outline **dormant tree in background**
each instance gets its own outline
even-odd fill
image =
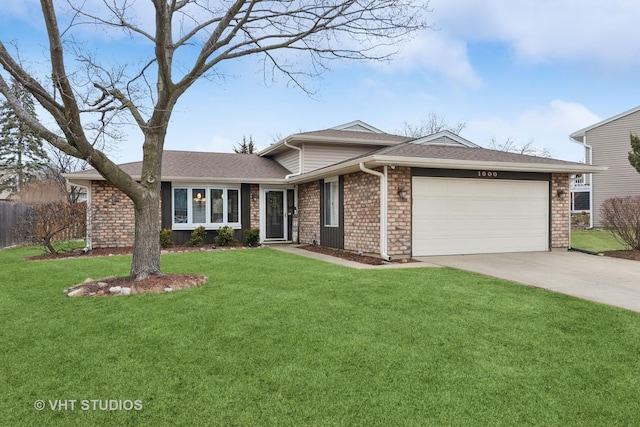
[[[446,130],[458,135],[459,135],[466,126],[466,122],[459,122],[454,125],[450,125],[447,121],[445,116],[438,115],[437,113],[432,112],[428,114],[426,119],[418,124],[414,124],[407,122],[403,122],[403,127],[400,131],[400,134],[405,136],[417,138],[434,134]]]
[[[238,146],[233,148],[233,151],[237,154],[252,154],[257,151],[253,140],[251,135],[250,134],[249,141],[247,141],[246,136],[243,136],[243,139],[241,143],[238,143]]]
[[[512,139],[508,137],[504,143],[499,143],[495,138],[491,138],[488,148],[495,150],[533,156],[549,158],[551,156],[550,149],[536,146],[532,140],[523,145],[518,144]]]
[[[49,43],[49,61],[45,79],[29,73],[9,50],[4,39],[0,44],[0,63],[5,72],[0,74],[0,89],[19,117],[51,144],[67,154],[85,160],[107,180],[121,190],[133,201],[135,208],[135,238],[131,277],[140,280],[150,275],[161,274],[159,237],[161,160],[167,129],[175,104],[195,82],[205,77],[214,78],[223,71],[220,66],[223,62],[251,56],[261,59],[268,70],[282,73],[306,92],[305,79],[323,72],[331,59],[382,60],[390,58],[399,44],[417,31],[428,28],[423,19],[428,9],[425,1],[403,0],[334,1],[326,0],[271,1],[239,1],[152,0],[138,3],[130,0],[79,1],[56,2],[41,0],[41,7]],[[144,136],[141,181],[137,182],[123,171],[99,149],[99,143],[109,138],[113,123],[128,121],[136,124]],[[84,53],[82,47],[73,41],[87,39],[86,29],[113,35],[115,41],[121,32],[127,36],[122,49],[147,48],[146,55],[131,63],[110,64],[102,62],[94,53]],[[48,126],[24,108],[11,90],[6,76],[13,78],[23,86],[50,115],[56,127]],[[152,9],[152,24],[144,25],[144,13],[136,14],[136,8],[145,13]]]
[[[47,153],[43,146],[43,140],[36,132],[17,116],[14,110],[8,102],[4,101],[0,105],[0,192],[7,190],[15,195],[25,183],[41,177],[46,170],[49,160]],[[25,88],[14,79],[11,79],[9,89],[21,107],[32,116],[36,118],[34,98]]]

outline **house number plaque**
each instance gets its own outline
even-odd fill
[[[478,176],[481,177],[496,177],[498,176],[498,172],[494,171],[478,171]]]

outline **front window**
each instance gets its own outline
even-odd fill
[[[173,229],[190,229],[199,226],[215,229],[225,226],[230,226],[237,229],[241,228],[240,188],[220,186],[187,186],[185,187],[174,187],[173,192]]]
[[[173,224],[181,224],[188,223],[188,211],[187,207],[188,191],[186,188],[175,188],[173,193],[174,197],[174,215]]]
[[[224,190],[220,189],[211,189],[210,193],[211,205],[211,223],[222,223],[224,220],[224,200],[223,196]]]
[[[325,181],[324,188],[324,200],[325,226],[336,227],[339,225],[339,189],[337,177],[333,179]]]
[[[192,223],[197,224],[202,224],[206,223],[206,193],[204,188],[193,188],[192,191]]]

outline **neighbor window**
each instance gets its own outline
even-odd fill
[[[339,225],[339,192],[338,177],[325,180],[324,187],[324,222],[325,226],[336,227]]]
[[[189,186],[187,187],[173,187],[173,229],[191,229],[200,225],[214,229],[224,226],[230,226],[234,228],[241,228],[240,211],[240,188],[220,186]]]

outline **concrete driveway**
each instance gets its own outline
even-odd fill
[[[585,299],[640,312],[640,262],[593,255],[569,251],[522,253],[419,257],[418,259],[424,262],[466,270],[525,284]]]

